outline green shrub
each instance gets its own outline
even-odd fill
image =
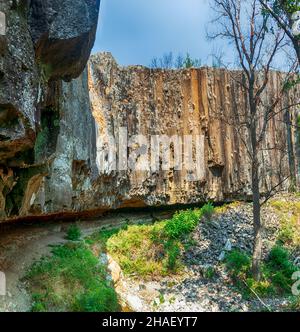
[[[280,269],[284,267],[286,267],[289,257],[289,253],[286,249],[279,245],[272,248],[269,255],[269,262],[272,267]]]
[[[32,312],[46,312],[46,308],[42,301],[44,297],[39,294],[32,294],[33,305],[32,306]]]
[[[294,296],[291,300],[291,302],[289,306],[289,309],[293,311],[299,312],[300,310],[300,296]]]
[[[81,243],[69,243],[59,246],[55,246],[52,250],[52,255],[42,259],[34,264],[28,272],[25,278],[32,294],[33,304],[32,311],[92,311],[96,310],[103,311],[115,311],[119,309],[114,288],[106,279],[106,267],[99,264],[99,261],[88,247]]]
[[[265,271],[268,278],[271,279],[272,283],[277,289],[280,292],[290,292],[293,283],[291,278],[293,273],[297,271],[297,267],[293,265],[290,259],[290,255],[287,249],[286,249],[281,246],[276,246],[272,248],[270,253],[269,258],[266,264]]]
[[[180,255],[181,251],[180,248],[179,243],[173,240],[169,240],[165,245],[166,252],[167,256],[167,269],[171,271],[175,271],[178,266],[178,259]]]
[[[298,226],[298,220],[300,212],[300,202],[273,200],[272,199],[269,203],[270,206],[274,208],[275,212],[279,216],[280,220],[280,229],[278,233],[277,240],[282,244],[291,248],[296,248],[300,247],[300,229]]]
[[[262,264],[262,280],[256,282],[251,276],[251,260],[246,254],[236,250],[233,251],[226,256],[225,262],[228,269],[233,277],[237,287],[241,289],[244,295],[251,295],[250,289],[261,296],[267,296],[278,294],[280,295],[285,294],[291,294],[292,280],[292,274],[297,271],[297,267],[293,265],[292,261],[290,259],[290,255],[288,250],[281,246],[275,246],[271,250],[267,261]],[[248,289],[244,287],[246,283]]]
[[[73,307],[73,311],[78,312],[115,312],[118,307],[118,299],[114,289],[108,287],[104,284],[99,285],[98,289],[94,290],[89,290],[88,292],[80,294],[75,300]]]
[[[201,215],[206,219],[209,221],[210,221],[214,213],[214,206],[210,203],[208,203],[204,205],[201,210]]]
[[[289,245],[293,247],[295,247],[299,246],[300,242],[300,231],[298,225],[298,220],[299,216],[300,215],[296,214],[295,215],[286,217],[283,217],[281,221],[281,225],[277,240],[283,244]]]
[[[189,234],[195,229],[198,224],[201,214],[201,210],[196,210],[198,209],[193,210],[189,209],[189,210],[177,212],[173,217],[171,220],[167,221],[167,222],[164,228],[164,232],[167,238],[170,239],[179,239]]]
[[[214,267],[210,266],[206,269],[205,268],[204,274],[203,272],[204,278],[209,279],[213,279],[216,274],[216,271]]]
[[[66,238],[71,241],[77,241],[79,240],[81,236],[81,232],[78,226],[74,225],[70,226],[67,232],[67,234]]]
[[[165,271],[163,261],[165,257],[165,249],[161,237],[162,230],[165,224],[166,223],[157,223],[153,225],[132,225],[127,227],[127,229],[119,230],[119,232],[112,233],[110,237],[100,236],[106,243],[105,246],[108,252],[120,265],[125,275],[144,277],[154,277],[158,275],[162,275]],[[110,235],[107,232],[106,235]]]
[[[251,261],[248,255],[244,253],[239,250],[233,250],[233,251],[227,254],[225,259],[225,263],[227,268],[232,274],[232,275],[238,277],[236,276],[244,275],[249,272]]]
[[[266,280],[258,281],[256,281],[252,278],[247,278],[246,283],[249,288],[250,289],[260,296],[262,296],[262,297],[274,295],[275,291],[273,286],[270,281]],[[247,292],[247,295],[253,295],[249,293],[251,292]]]

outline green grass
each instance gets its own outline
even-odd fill
[[[249,256],[243,252],[239,250],[233,250],[233,251],[227,254],[225,262],[226,262],[226,266],[233,276],[238,277],[245,276],[243,275],[247,274],[250,269],[251,264],[251,260]]]
[[[200,209],[194,209],[196,210],[191,210],[181,211],[176,213],[171,220],[168,220],[164,227],[164,231],[165,235],[168,239],[179,239],[194,231],[200,219],[202,210]]]
[[[76,241],[80,240],[81,234],[81,232],[78,226],[74,225],[70,226],[67,232],[66,239],[70,240],[71,241]]]
[[[149,225],[131,225],[124,228],[107,231],[101,231],[93,235],[89,240],[95,244],[96,242],[102,250],[106,250],[120,265],[125,275],[133,277],[152,278],[157,278],[171,274],[179,273],[183,270],[182,253],[185,249],[190,247],[193,242],[190,236],[197,226],[201,218],[206,219],[210,218],[214,210],[212,204],[208,204],[200,209],[192,209],[176,212],[170,220],[162,221]]]
[[[216,275],[216,270],[213,266],[209,266],[208,269],[207,267],[203,273],[204,278],[208,279],[209,280],[213,279]]]
[[[296,248],[300,248],[300,202],[290,202],[274,200],[269,202],[270,206],[274,208],[280,219],[280,228],[278,232],[277,239],[279,243],[289,247],[291,249]]]
[[[106,280],[106,267],[99,264],[98,258],[100,253],[107,252],[119,263],[125,275],[144,279],[153,279],[172,274],[180,274],[183,270],[182,254],[185,249],[191,247],[193,242],[191,235],[196,228],[200,220],[209,220],[214,211],[213,206],[209,204],[200,209],[188,210],[178,212],[169,220],[157,222],[149,225],[126,225],[120,228],[101,230],[81,241],[81,230],[76,226],[72,226],[68,229],[66,238],[72,241],[64,245],[53,247],[51,256],[44,257],[33,265],[25,277],[28,283],[33,300],[33,311],[117,311],[119,307],[116,293],[111,283]],[[208,277],[214,273],[208,271]]]
[[[290,293],[293,282],[292,278],[292,274],[299,269],[295,266],[293,264],[290,257],[290,254],[287,249],[277,245],[272,249],[270,253],[269,258],[265,266],[265,273],[266,277],[272,281],[272,285],[276,288],[276,293]]]
[[[28,283],[34,304],[31,311],[65,311],[102,312],[119,311],[119,306],[117,296],[113,287],[106,279],[106,268],[100,265],[97,259],[87,245],[83,243],[70,243],[63,245],[53,247],[51,256],[44,257],[33,265],[24,278]]]
[[[200,215],[208,221],[210,221],[215,211],[215,209],[213,205],[210,202],[206,204],[202,207],[200,214]]]
[[[293,264],[288,250],[281,246],[278,245],[273,247],[267,260],[262,264],[262,280],[258,282],[253,279],[251,275],[251,258],[245,253],[238,250],[233,251],[226,256],[225,262],[227,270],[229,271],[236,285],[247,297],[252,295],[251,290],[255,292],[260,296],[264,297],[277,295],[281,296],[288,295],[292,295],[291,291],[292,283],[293,285],[292,275],[298,268]]]
[[[152,233],[154,229],[158,231],[163,228],[163,223],[159,224],[151,225],[132,225],[125,229],[120,230],[107,239],[106,244],[107,251],[120,265],[123,271],[126,275],[137,276],[155,276],[163,274],[163,266],[164,254],[163,247],[155,245],[152,237]]]

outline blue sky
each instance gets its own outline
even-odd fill
[[[210,61],[209,55],[219,47],[214,45],[206,40],[206,27],[211,17],[211,10],[209,6],[209,0],[102,0],[100,12],[99,23],[96,42],[92,53],[103,51],[110,51],[114,56],[120,65],[125,65],[136,64],[149,65],[154,56],[162,56],[164,52],[172,51],[176,54],[189,52],[194,57],[202,59],[202,63],[206,63]]]
[[[120,65],[141,65],[150,66],[152,57],[160,57],[165,53],[172,51],[175,56],[179,53],[185,55],[188,51],[193,58],[201,59],[202,65],[212,65],[212,54],[218,54],[223,53],[222,59],[223,63],[234,65],[235,53],[235,49],[233,45],[228,45],[228,41],[218,39],[213,42],[207,40],[207,29],[215,29],[210,22],[215,16],[214,10],[210,7],[210,0],[101,0],[100,14],[96,41],[94,46],[93,53],[104,51],[111,52]],[[279,63],[276,65],[284,69],[284,64],[287,60],[282,56],[278,56]]]

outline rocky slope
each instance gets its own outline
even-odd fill
[[[291,311],[292,293],[277,295],[276,294],[260,296],[255,292],[247,296],[239,288],[226,267],[226,257],[233,249],[252,254],[253,224],[252,203],[236,203],[221,208],[210,221],[202,220],[193,234],[193,244],[189,249],[185,250],[182,258],[185,266],[183,274],[148,278],[118,272],[118,266],[109,265],[108,269],[116,283],[116,290],[123,302],[130,306],[135,311],[182,312],[202,312],[285,311]],[[282,226],[282,217],[273,204],[278,201],[283,207],[285,203],[299,205],[299,196],[281,194],[268,204],[262,207],[262,217],[265,227],[263,237],[263,258],[267,261],[271,249],[278,241],[278,235]],[[292,260],[296,266],[299,266],[299,246],[291,246]],[[289,210],[288,215],[293,214]]]

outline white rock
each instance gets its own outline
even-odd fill
[[[293,263],[295,265],[299,267],[300,267],[300,257],[296,257],[296,258]]]
[[[222,251],[219,256],[218,259],[219,261],[223,261],[225,258],[225,251]]]
[[[129,294],[129,295],[126,296],[126,301],[129,307],[135,312],[142,312],[146,309],[145,308],[143,304],[143,303],[140,298],[134,295]]]
[[[103,253],[101,255],[100,253],[99,260],[100,264],[107,266],[108,264],[108,259],[107,254]]]
[[[113,260],[111,256],[107,255],[108,259],[108,270],[111,274],[112,279],[115,284],[120,280],[122,276],[122,272],[121,268],[117,262]]]
[[[226,243],[224,248],[226,252],[227,251],[231,251],[232,249],[232,245],[230,240],[228,239]]]

